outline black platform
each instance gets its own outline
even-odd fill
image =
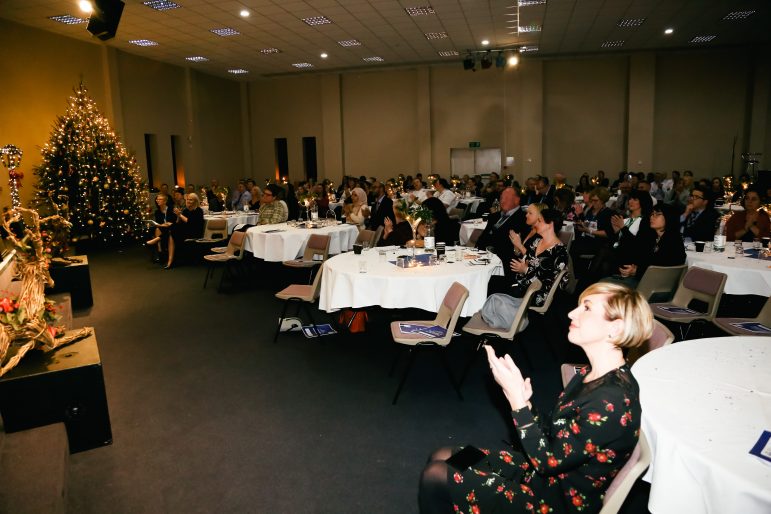
[[[53,262],[49,269],[50,274],[54,282],[54,288],[46,288],[46,294],[67,293],[71,293],[72,305],[73,309],[84,309],[93,306],[93,300],[89,266],[88,259],[85,255],[71,257],[80,261],[66,266],[57,266]]]

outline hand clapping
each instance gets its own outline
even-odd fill
[[[514,259],[510,260],[510,269],[516,273],[523,274],[527,271],[528,267],[524,258],[520,260]]]
[[[521,372],[508,354],[503,357],[497,357],[492,347],[486,344],[485,348],[492,373],[496,381],[502,388],[504,393],[510,404],[512,410],[518,410],[530,406],[529,401],[532,395],[532,386],[529,378],[523,379]]]

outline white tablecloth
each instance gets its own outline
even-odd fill
[[[726,251],[719,253],[710,253],[687,251],[687,264],[727,274],[727,279],[724,291],[727,294],[741,295],[750,294],[765,296],[771,295],[771,260],[766,260],[746,257],[729,259],[729,256],[734,256],[733,252]],[[727,245],[733,245],[733,242],[728,242]],[[749,247],[748,243],[745,247]]]
[[[632,370],[641,388],[642,427],[651,445],[653,460],[644,478],[651,486],[648,508],[654,514],[684,513],[693,514],[753,513],[764,514],[771,512],[771,466],[749,452],[764,430],[771,430],[771,337],[742,336],[684,341],[651,352],[636,362]]]
[[[471,204],[470,212],[476,213],[480,203],[484,202],[486,199],[479,197],[460,197],[457,204]]]
[[[489,265],[470,265],[465,262],[445,263],[435,266],[408,268],[399,268],[388,261],[395,261],[397,255],[410,255],[412,250],[389,251],[385,261],[381,261],[376,248],[357,255],[351,252],[333,257],[325,262],[321,286],[319,308],[328,312],[349,307],[358,308],[377,305],[387,308],[418,308],[433,312],[437,312],[446,293],[453,282],[457,281],[469,289],[469,296],[460,315],[469,316],[480,310],[487,297],[487,286],[491,276],[504,274],[499,260],[494,254]],[[359,273],[359,261],[367,261],[367,273]]]
[[[330,235],[330,243],[329,254],[333,255],[352,249],[353,244],[358,236],[359,231],[356,226],[344,224],[328,227],[312,229],[290,227],[285,223],[252,227],[246,231],[245,250],[252,252],[255,257],[269,261],[279,262],[294,259],[302,255],[308,240],[313,233]]]
[[[255,225],[258,221],[258,213],[254,212],[250,212],[248,213],[224,214],[217,214],[205,215],[204,218],[206,222],[213,219],[227,218],[227,226],[228,234],[231,234],[237,225],[246,224]]]
[[[484,229],[487,223],[480,218],[476,219],[468,220],[462,223],[460,228],[459,235],[459,240],[462,245],[466,245],[469,240],[472,233],[475,228]]]

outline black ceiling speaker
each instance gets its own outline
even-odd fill
[[[125,5],[123,1],[119,0],[94,0],[93,5],[94,9],[88,23],[87,30],[96,37],[104,41],[108,40],[115,37],[119,22]]]

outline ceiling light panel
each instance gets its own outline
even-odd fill
[[[237,75],[244,74],[248,74],[248,70],[247,70],[240,68],[236,68],[232,69],[228,69],[228,73],[234,74]]]
[[[447,33],[445,32],[430,32],[424,34],[426,38],[426,39],[430,40],[443,39],[448,37]]]
[[[64,15],[50,16],[49,19],[61,23],[68,25],[73,25],[85,23],[89,20],[80,18],[68,14]]]
[[[362,60],[366,62],[382,62],[385,60],[381,57],[377,56],[373,56],[369,57],[364,57]]]
[[[281,53],[281,50],[277,48],[262,48],[264,49],[260,49],[260,52],[267,55],[270,54],[276,54]]]
[[[435,13],[434,9],[430,6],[422,6],[418,7],[408,7],[404,10],[411,16],[417,16],[434,15]]]
[[[143,39],[136,39],[138,40],[133,40],[127,41],[130,43],[135,45],[145,47],[152,46],[156,46],[159,44],[156,42],[151,40]]]
[[[209,61],[209,59],[205,57],[201,56],[191,56],[184,58],[188,61],[195,62],[205,62]]]
[[[538,46],[528,45],[529,46],[524,46],[520,47],[519,52],[522,53],[527,53],[538,52],[539,48]]]
[[[646,18],[629,18],[627,19],[620,19],[617,24],[618,27],[626,28],[630,28],[639,27],[644,23]]]
[[[716,35],[699,35],[694,37],[688,42],[693,43],[705,43],[710,42],[716,38]]]
[[[448,57],[459,56],[459,52],[452,50],[448,51],[440,51],[439,50],[438,55],[442,57]]]
[[[520,8],[521,7],[527,7],[531,6],[542,5],[547,3],[547,0],[519,0],[518,4]]]
[[[755,10],[748,10],[746,11],[735,11],[730,13],[723,17],[723,20],[742,20],[747,18],[756,12]]]
[[[540,25],[535,24],[532,24],[528,25],[522,25],[518,27],[518,32],[521,33],[530,33],[541,32],[542,29]]]
[[[355,39],[351,39],[349,40],[344,40],[336,42],[341,46],[346,47],[361,46],[361,42]]]
[[[302,69],[313,68],[313,65],[310,63],[305,62],[301,62],[299,63],[293,63],[292,66],[296,68]]]
[[[332,24],[332,21],[324,16],[314,16],[305,18],[301,20],[310,26],[316,26],[328,24]]]
[[[238,35],[241,33],[233,28],[226,27],[213,29],[209,31],[222,37],[226,37]]]
[[[176,9],[182,7],[180,5],[168,0],[150,0],[143,2],[143,5],[159,11],[163,11],[167,10]]]
[[[612,41],[606,41],[601,44],[602,49],[603,48],[614,48],[621,47],[625,44],[623,40],[614,40]]]

